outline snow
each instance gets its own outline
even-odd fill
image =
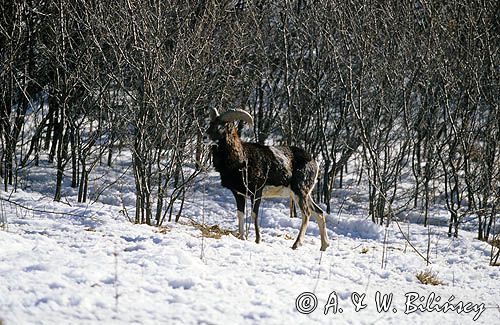
[[[201,232],[190,220],[236,231],[235,207],[231,193],[221,188],[216,172],[201,177],[189,196],[181,222],[167,224],[165,229],[131,224],[121,211],[124,207],[133,212],[133,179],[123,175],[118,162],[116,171],[99,166],[95,172],[104,174],[91,182],[91,193],[113,183],[101,196],[99,202],[77,203],[75,191],[65,186],[65,202],[54,203],[51,198],[53,176],[50,166],[32,167],[24,180],[25,188],[14,193],[1,192],[1,214],[6,221],[6,228],[0,231],[0,320],[5,324],[124,324],[226,324],[308,324],[312,323],[379,324],[394,323],[499,324],[500,269],[489,265],[489,245],[474,238],[475,233],[461,230],[459,238],[447,238],[446,228],[437,222],[430,227],[430,266],[406,243],[406,236],[420,253],[426,254],[428,229],[417,223],[414,215],[400,221],[404,236],[393,222],[388,228],[376,225],[366,218],[365,202],[359,188],[344,189],[335,194],[333,207],[345,206],[327,217],[327,224],[331,247],[321,254],[318,226],[314,221],[310,222],[303,247],[291,249],[301,221],[297,218],[289,219],[287,199],[266,199],[260,207],[262,243],[254,244],[255,235],[249,219],[249,240],[243,241],[226,234],[218,238],[202,237]],[[476,306],[484,303],[486,310],[474,321],[475,310],[469,313],[422,311],[405,314],[406,293],[416,292],[425,297],[434,293],[444,302],[470,302]],[[298,313],[295,299],[304,292],[312,292],[317,298],[317,308],[308,315]],[[417,272],[433,271],[445,285],[433,286],[421,284],[416,277]],[[378,312],[375,303],[376,294],[393,294],[393,302],[389,311]],[[364,295],[365,308],[356,312],[352,297]],[[324,313],[328,297],[338,299],[337,314],[332,307]],[[313,300],[299,302],[300,307],[312,307]],[[432,211],[433,218],[445,217],[443,211]],[[11,202],[33,209],[25,209]]]

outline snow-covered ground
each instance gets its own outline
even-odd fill
[[[217,174],[211,173],[200,179],[188,198],[181,223],[170,223],[164,228],[131,224],[121,211],[124,207],[133,210],[133,182],[129,176],[120,177],[123,169],[112,170],[91,184],[93,190],[106,187],[106,181],[117,181],[100,196],[100,202],[80,204],[76,202],[76,194],[66,186],[63,203],[53,203],[51,196],[53,188],[51,169],[34,166],[24,178],[23,189],[13,193],[1,192],[0,212],[8,223],[0,233],[0,323],[5,324],[177,324],[307,324],[315,323],[392,324],[399,322],[418,324],[500,324],[500,268],[488,266],[490,249],[487,244],[474,239],[474,233],[461,230],[459,238],[448,238],[444,227],[430,226],[430,256],[432,264],[428,265],[406,242],[405,235],[420,253],[426,254],[429,233],[427,227],[400,221],[404,236],[394,222],[387,230],[366,219],[366,194],[355,187],[337,192],[334,207],[344,206],[327,217],[331,247],[321,254],[318,228],[314,221],[310,222],[304,245],[295,251],[290,248],[298,231],[300,219],[289,217],[286,200],[266,200],[261,206],[262,243],[255,245],[253,226],[249,232],[249,240],[241,241],[231,235],[223,235],[219,238],[204,237],[191,220],[232,230],[236,229],[235,207],[231,193],[220,187]],[[433,286],[421,284],[415,274],[428,270],[434,272],[445,285]],[[377,310],[376,298],[392,294],[392,304],[386,311]],[[425,300],[435,297],[425,311],[417,310],[417,294]],[[439,307],[458,307],[461,300],[463,309],[461,313],[451,310],[446,313],[438,311]],[[447,218],[443,211],[433,211],[433,218]],[[11,202],[32,208],[27,210]]]

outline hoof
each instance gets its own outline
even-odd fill
[[[259,244],[260,242],[260,238],[256,238],[255,243]]]
[[[292,246],[291,248],[294,250],[295,250],[302,245],[300,244],[302,243],[295,242]]]
[[[321,246],[320,251],[325,251],[330,245],[327,241],[325,244],[324,242]]]

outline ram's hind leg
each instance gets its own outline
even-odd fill
[[[320,250],[324,252],[329,245],[329,241],[326,229],[326,219],[323,211],[313,200],[309,194],[309,197],[310,207],[318,224],[321,240],[321,246]]]
[[[290,211],[290,218],[293,218],[297,217],[297,212],[295,204],[295,200],[294,195],[292,191],[290,191],[290,207],[289,205]]]
[[[310,219],[311,211],[305,195],[300,194],[296,196],[301,211],[302,219],[302,223],[296,240],[291,249],[295,249],[302,245],[304,240],[305,233]]]
[[[255,242],[260,244],[260,238],[261,240],[260,233],[260,228],[259,224],[258,215],[260,205],[262,198],[262,191],[258,191],[255,197],[252,197],[252,217],[254,221],[255,226],[256,238]]]

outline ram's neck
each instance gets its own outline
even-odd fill
[[[225,143],[227,149],[228,159],[228,163],[230,162],[235,165],[240,166],[244,164],[246,159],[242,143],[239,137],[235,128],[234,128],[229,132],[228,132],[226,136]]]
[[[222,174],[232,174],[236,170],[240,170],[245,166],[246,162],[246,156],[244,150],[243,145],[235,129],[233,129],[227,133],[226,137],[219,141],[218,144],[212,147],[213,163],[216,170]]]

